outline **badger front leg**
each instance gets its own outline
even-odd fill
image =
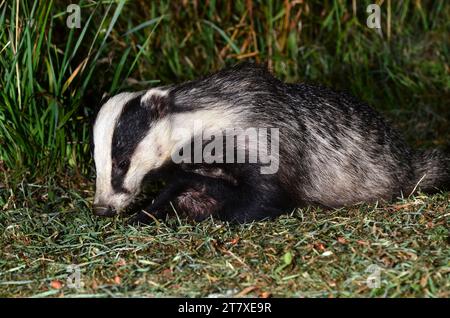
[[[216,217],[222,220],[237,223],[244,223],[269,218],[274,218],[294,207],[290,200],[282,189],[276,185],[274,181],[248,178],[250,181],[236,185],[225,180],[186,172],[178,175],[176,180],[172,180],[148,208],[144,209],[156,218],[164,218],[167,213],[166,209],[172,200],[181,213],[196,221],[200,221],[210,216]],[[141,210],[134,218],[138,223],[152,223],[152,218]]]
[[[192,219],[199,221],[211,215],[217,214],[224,201],[228,199],[234,195],[232,188],[235,187],[226,180],[197,174],[190,172],[180,172],[175,177],[170,179],[169,181],[153,202],[145,208],[137,212],[128,222],[133,224],[138,223],[148,224],[153,221],[152,216],[157,219],[164,219],[170,209],[170,202],[174,202],[176,208],[179,208],[182,213],[187,215]]]
[[[154,200],[152,203],[140,210],[133,216],[129,219],[128,224],[136,224],[140,223],[144,224],[148,224],[152,222],[153,218],[160,219],[164,219],[168,212],[167,207],[170,203],[183,189],[184,183],[177,180],[178,181],[173,181],[167,184]]]

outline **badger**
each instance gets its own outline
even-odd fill
[[[302,83],[286,83],[277,79],[262,65],[243,63],[192,81],[135,92],[124,92],[110,98],[101,108],[96,117],[93,129],[94,158],[96,170],[96,187],[93,210],[97,216],[134,215],[131,221],[147,223],[153,219],[162,219],[174,211],[196,221],[211,217],[226,221],[242,223],[272,218],[305,206],[313,206],[331,209],[407,196],[417,191],[429,193],[447,189],[450,184],[450,158],[437,150],[413,151],[401,137],[373,108],[344,92],[337,92],[321,86]],[[146,185],[160,179],[164,185],[155,198],[141,198]],[[198,153],[205,155],[205,150],[212,158],[191,159]],[[239,156],[246,160],[236,161]]]

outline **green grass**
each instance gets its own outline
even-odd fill
[[[205,296],[213,293],[264,296],[348,297],[352,296],[449,297],[450,268],[449,239],[450,206],[448,193],[417,197],[376,207],[364,205],[336,211],[302,210],[274,221],[241,226],[232,226],[215,221],[192,224],[176,219],[153,226],[138,228],[126,226],[121,219],[107,220],[94,218],[89,210],[93,194],[93,165],[89,152],[88,139],[92,116],[102,97],[126,90],[135,90],[192,79],[240,61],[249,60],[264,63],[282,80],[317,82],[338,89],[345,89],[377,108],[400,130],[411,145],[420,148],[438,147],[450,151],[449,56],[450,6],[447,1],[384,1],[381,7],[383,36],[366,27],[366,6],[373,1],[229,1],[210,1],[205,5],[198,1],[81,1],[81,29],[66,28],[66,1],[0,1],[0,234],[0,296],[144,296]],[[84,289],[70,289],[66,283],[66,267],[71,264],[80,264]],[[374,264],[381,268],[381,288],[368,289],[366,268]]]
[[[443,145],[448,138],[447,122],[441,118],[448,107],[443,102],[449,91],[448,60],[449,50],[447,37],[450,26],[448,18],[450,7],[446,1],[405,1],[382,5],[383,38],[366,26],[366,6],[371,1],[354,1],[355,7],[336,0],[326,2],[312,1],[302,4],[279,1],[238,1],[222,2],[210,1],[208,5],[197,5],[193,2],[151,1],[81,1],[81,29],[66,27],[66,1],[0,1],[0,153],[2,165],[16,180],[28,175],[30,179],[71,169],[83,174],[91,173],[89,155],[88,138],[93,112],[103,96],[125,90],[134,90],[191,79],[240,61],[251,60],[267,64],[280,78],[289,81],[311,81],[350,91],[394,118],[400,115],[420,118],[421,122],[402,127],[409,130],[406,136],[420,134],[417,139]],[[426,120],[426,127],[416,127]],[[388,23],[388,11],[393,18]]]
[[[311,297],[450,297],[450,237],[448,231],[450,211],[449,194],[437,195],[433,197],[417,196],[388,205],[358,207],[333,211],[310,209],[299,210],[272,222],[263,222],[238,226],[210,220],[195,224],[174,218],[165,223],[137,228],[126,225],[124,219],[98,219],[87,209],[93,192],[80,192],[56,187],[45,187],[28,184],[22,186],[17,196],[8,196],[4,211],[0,215],[0,227],[2,246],[0,253],[0,296],[64,296],[68,297],[135,296],[187,296],[192,297],[218,295],[236,296]],[[77,290],[67,286],[67,267],[71,264],[79,264],[83,286]],[[380,268],[380,288],[369,288],[366,282],[370,274],[367,270],[373,264]]]

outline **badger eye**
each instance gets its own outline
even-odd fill
[[[124,159],[126,160],[122,160],[120,163],[119,161],[118,168],[123,170],[124,169],[127,167],[129,162],[127,161],[129,160]]]

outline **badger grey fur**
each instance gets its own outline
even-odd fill
[[[94,210],[96,214],[111,216],[131,209],[146,182],[156,179],[166,181],[160,195],[143,210],[157,217],[164,217],[173,202],[178,210],[195,220],[201,220],[211,215],[225,220],[243,222],[274,217],[298,207],[310,205],[334,208],[379,200],[389,200],[401,195],[408,195],[417,190],[428,192],[447,189],[450,184],[450,160],[436,150],[423,152],[413,151],[373,108],[347,94],[308,84],[286,84],[273,77],[265,68],[251,64],[240,64],[204,78],[180,84],[134,93],[122,93],[110,99],[99,112],[94,127],[94,154],[97,172],[96,192]],[[206,123],[204,130],[221,131],[229,127],[279,127],[279,168],[276,174],[260,174],[262,163],[215,163],[175,164],[170,156],[176,149],[173,139],[174,128],[191,124],[195,119]],[[134,219],[145,222],[150,218],[140,210]],[[192,142],[194,135],[188,135],[185,142]]]

